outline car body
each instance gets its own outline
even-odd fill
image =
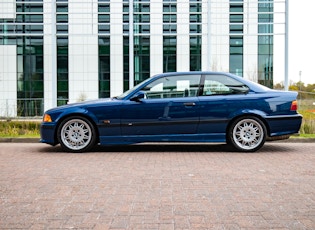
[[[41,126],[41,142],[53,145],[60,143],[63,149],[70,152],[82,152],[87,151],[97,144],[104,145],[112,145],[131,144],[145,142],[225,142],[231,145],[237,151],[252,152],[261,148],[267,139],[276,139],[287,138],[291,135],[299,132],[303,116],[297,113],[297,93],[272,90],[266,87],[229,73],[215,72],[177,72],[157,75],[146,80],[118,97],[97,100],[71,104],[51,109],[45,112]]]

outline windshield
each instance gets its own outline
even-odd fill
[[[149,78],[144,81],[135,86],[127,91],[126,91],[122,94],[120,96],[114,97],[117,99],[123,99],[131,93],[138,90],[139,89],[148,81],[152,78]]]

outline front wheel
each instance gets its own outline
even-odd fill
[[[227,135],[227,140],[228,144],[232,145],[233,148],[239,151],[246,152],[253,152],[259,150],[264,144],[266,140],[266,128],[264,124],[261,120],[257,118],[252,116],[242,117],[234,121],[229,128]]]
[[[58,128],[57,133],[58,140],[64,150],[71,152],[82,152],[90,150],[95,144],[96,140],[96,135],[94,127],[90,121],[82,117],[71,117],[66,119],[60,124]]]

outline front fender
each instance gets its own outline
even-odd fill
[[[74,108],[76,109],[67,110],[59,114],[59,116],[55,118],[55,121],[58,125],[64,118],[68,117],[73,116],[80,116],[80,115],[85,117],[89,119],[96,124],[97,124],[98,120],[95,115],[84,108]]]

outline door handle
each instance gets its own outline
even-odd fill
[[[187,102],[183,104],[186,106],[195,106],[195,103],[193,102]]]

